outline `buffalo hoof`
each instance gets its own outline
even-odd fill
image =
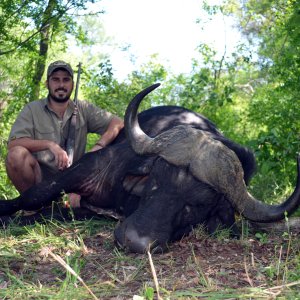
[[[134,253],[138,253],[142,254],[148,252],[146,251],[151,251],[151,253],[163,253],[166,249],[166,244],[164,247],[151,239],[150,237],[146,236],[140,236],[138,232],[135,229],[128,225],[127,226],[123,223],[115,229],[114,233],[116,245],[120,248],[126,251]]]

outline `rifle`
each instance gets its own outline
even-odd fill
[[[78,99],[78,94],[80,78],[81,70],[81,63],[79,63],[77,67],[78,67],[78,71],[77,76],[75,91],[74,100],[74,111],[71,117],[71,119],[69,127],[68,137],[66,143],[66,151],[69,159],[69,163],[68,166],[71,166],[73,162],[75,147],[75,136],[78,111],[77,105]]]

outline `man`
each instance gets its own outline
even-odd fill
[[[50,64],[47,71],[47,76],[46,85],[49,92],[47,98],[31,102],[25,106],[18,116],[11,130],[8,145],[8,153],[6,161],[7,174],[18,191],[21,193],[33,185],[68,167],[69,167],[69,160],[66,150],[66,142],[68,135],[71,117],[75,107],[74,102],[70,99],[74,86],[73,77],[74,73],[70,65],[63,61],[57,61]],[[123,121],[119,118],[109,113],[86,101],[78,101],[77,105],[78,111],[76,127],[76,132],[74,158],[75,161],[82,157],[85,151],[87,139],[87,133],[97,133],[102,136],[90,151],[95,151],[104,147],[114,140],[124,125]]]

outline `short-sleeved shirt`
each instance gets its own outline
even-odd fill
[[[36,140],[49,140],[58,144],[61,148],[66,149],[66,142],[69,130],[70,122],[75,106],[73,101],[69,101],[68,107],[61,120],[54,111],[49,107],[47,98],[31,102],[25,106],[18,116],[11,130],[9,137],[9,141],[20,138],[27,137]],[[77,104],[78,111],[76,123],[74,162],[84,155],[86,146],[88,133],[96,133],[102,135],[106,130],[110,122],[114,115],[86,101],[78,101]],[[33,153],[39,163],[51,169],[52,171],[57,172],[58,170],[55,164],[55,159],[53,153],[49,150],[45,150]]]

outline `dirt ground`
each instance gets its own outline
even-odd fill
[[[167,253],[151,255],[156,275],[151,271],[149,257],[146,255],[127,253],[119,250],[114,246],[112,230],[108,227],[102,231],[90,237],[84,239],[84,251],[76,256],[80,264],[80,275],[86,284],[98,291],[100,286],[101,299],[132,299],[133,295],[143,295],[143,291],[148,287],[155,289],[154,280],[155,275],[161,290],[172,299],[195,299],[179,295],[192,295],[196,291],[204,293],[214,293],[218,291],[233,290],[239,291],[254,288],[258,288],[273,297],[282,292],[282,286],[287,283],[287,275],[296,268],[295,259],[299,254],[299,244],[296,236],[266,235],[262,234],[243,237],[238,240],[229,238],[222,234],[212,237],[205,234],[200,230],[196,230],[181,240],[171,244]],[[60,276],[62,281],[65,276],[62,266],[46,252],[42,250],[37,256],[30,256],[25,260],[10,262],[10,269],[16,274],[31,274],[32,280],[38,279],[41,285],[52,285]]]

